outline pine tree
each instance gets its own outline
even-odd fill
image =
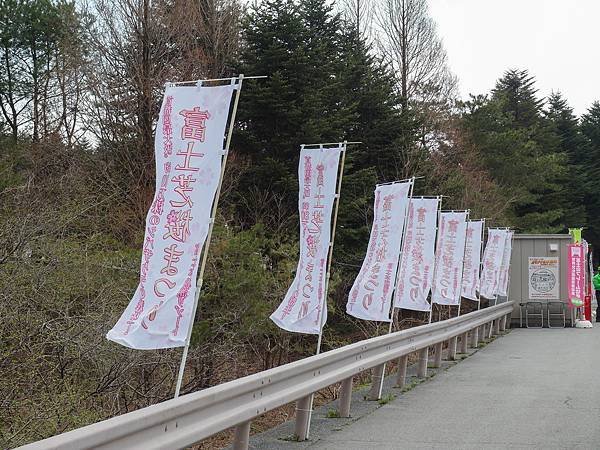
[[[549,96],[547,109],[545,115],[552,125],[560,140],[560,151],[566,155],[568,163],[568,174],[565,187],[562,196],[566,200],[565,213],[563,220],[565,227],[583,227],[587,221],[586,209],[584,200],[590,188],[588,174],[586,167],[589,154],[588,140],[581,132],[577,119],[573,113],[572,109],[560,92],[554,92]]]
[[[288,209],[286,216],[296,215],[297,169],[300,143],[336,142],[344,139],[353,113],[338,100],[341,90],[340,71],[340,19],[325,2],[315,1],[298,3],[288,0],[270,0],[252,8],[244,23],[244,46],[241,53],[240,73],[266,75],[268,79],[255,83],[246,90],[239,111],[240,131],[236,134],[234,147],[239,154],[249,157],[251,165],[241,181],[242,196],[251,191],[262,192]],[[237,199],[239,204],[248,204],[248,199]]]
[[[586,151],[581,156],[581,160],[580,164],[587,175],[587,187],[584,199],[588,218],[587,224],[586,237],[596,249],[596,257],[599,254],[597,249],[600,248],[600,194],[600,152],[600,102],[596,101],[581,118],[580,125],[581,133],[586,137],[587,141]]]
[[[560,139],[552,125],[542,114],[542,102],[537,96],[533,78],[525,71],[509,70],[498,82],[490,98],[484,97],[474,98],[467,106],[469,111],[465,116],[466,127],[471,132],[473,141],[481,150],[486,166],[494,178],[504,190],[506,197],[511,200],[513,221],[522,231],[539,232],[557,232],[565,229],[564,220],[568,199],[563,189],[568,177],[567,157],[560,147]]]
[[[535,87],[535,78],[529,75],[528,71],[512,69],[505,72],[502,78],[498,80],[495,87],[492,91],[492,97],[501,101],[501,110],[511,116],[517,126],[524,127],[532,126],[538,122],[540,113],[542,109],[543,101],[536,96],[538,91]]]

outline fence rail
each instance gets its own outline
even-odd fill
[[[407,357],[410,353],[419,352],[419,375],[426,376],[429,346],[436,348],[434,366],[440,363],[443,342],[449,343],[449,357],[453,358],[456,351],[457,337],[461,338],[461,351],[466,351],[467,333],[471,335],[471,345],[476,345],[481,333],[497,334],[506,327],[507,319],[513,309],[513,302],[507,302],[461,316],[369,339],[190,394],[186,395],[21,447],[28,450],[39,449],[142,449],[176,449],[191,445],[229,428],[236,427],[234,449],[247,449],[249,439],[250,421],[273,409],[297,401],[296,434],[302,439],[307,437],[310,416],[307,411],[312,393],[341,381],[340,412],[342,416],[349,416],[353,376],[369,369],[374,369],[372,398],[380,396],[378,382],[384,372],[384,363],[399,359],[398,379],[401,384],[405,374]]]

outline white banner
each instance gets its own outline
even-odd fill
[[[463,269],[462,292],[463,297],[473,300],[478,301],[477,292],[479,288],[480,268],[481,262],[482,236],[484,224],[482,219],[477,221],[468,221],[467,224],[465,248],[465,256]]]
[[[350,291],[347,307],[348,314],[361,319],[390,322],[390,307],[398,263],[409,193],[412,182],[405,182],[378,186],[375,191],[374,218],[367,252],[360,271]]]
[[[156,189],[154,199],[147,216],[139,285],[130,303],[114,327],[107,334],[108,339],[128,347],[138,349],[154,349],[184,346],[191,324],[199,257],[208,232],[211,209],[220,176],[223,152],[223,142],[234,84],[215,87],[186,87],[170,86],[166,88],[155,135]]]
[[[500,269],[498,288],[498,295],[503,296],[508,296],[509,273],[512,249],[512,239],[514,232],[512,231],[507,231],[505,243],[503,251],[503,256]]]
[[[505,241],[506,239],[506,230],[496,229],[489,229],[487,243],[484,251],[483,262],[480,284],[480,295],[488,299],[494,299],[498,290],[500,268],[502,261]]]
[[[342,151],[341,147],[324,149],[314,148],[301,150],[299,169],[300,256],[295,278],[280,306],[270,317],[278,326],[288,331],[312,334],[318,334],[320,329],[322,305],[326,305],[325,290],[328,250],[330,242],[332,210],[335,198],[340,155]],[[325,324],[327,316],[327,309],[325,306],[322,323]]]
[[[444,212],[440,214],[439,229],[437,239],[435,268],[432,286],[432,302],[445,305],[459,305],[461,296],[463,265],[467,222],[467,211],[459,212]]]
[[[394,307],[422,311],[428,311],[432,308],[427,300],[433,276],[436,227],[439,203],[439,199],[420,199],[412,199],[409,204],[409,209],[405,236],[396,286],[396,293],[394,299]]]

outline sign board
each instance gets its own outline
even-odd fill
[[[528,278],[529,292],[528,297],[532,300],[559,300],[559,257],[528,257]]]

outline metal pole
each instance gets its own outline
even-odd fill
[[[415,177],[412,178],[412,183],[409,189],[409,201],[406,208],[405,213],[402,235],[401,242],[400,252],[398,262],[394,279],[394,285],[393,287],[394,291],[392,297],[390,309],[390,321],[388,329],[388,334],[392,333],[393,325],[394,313],[394,309],[395,298],[397,294],[396,288],[397,286],[397,280],[398,274],[400,270],[402,262],[402,257],[403,253],[402,249],[405,242],[405,238],[407,227],[407,220],[414,187],[414,183]]]
[[[417,376],[421,378],[423,378],[427,377],[428,352],[428,347],[424,347],[426,348],[419,350],[418,355],[418,367]]]
[[[353,381],[353,377],[349,377],[342,381],[340,394],[339,401],[339,409],[340,417],[346,418],[350,417],[350,410],[352,393]]]
[[[251,422],[247,421],[235,427],[235,430],[233,446],[233,450],[247,450],[249,446],[249,438]]]
[[[468,350],[468,332],[464,332],[466,333],[461,334],[461,340],[460,353],[466,354]]]
[[[481,237],[480,256],[479,279],[481,278],[481,274],[483,270],[483,261],[485,242],[485,223],[486,219],[485,218],[483,219]],[[476,290],[477,296],[477,310],[480,310],[481,299],[481,295],[479,290]]]
[[[440,200],[438,206],[438,218],[436,226],[436,244],[434,262],[433,281],[435,281],[435,274],[438,268],[437,259],[437,240],[439,236],[438,234],[439,230],[439,224],[441,216],[441,210],[442,200],[440,196]],[[429,321],[430,324],[432,322],[433,306],[433,298],[431,297]],[[433,296],[433,284],[432,282],[431,291],[431,296]]]
[[[209,82],[226,81],[231,80],[231,77],[227,78],[220,78],[210,79],[198,80],[194,80],[175,82],[169,82],[165,84],[169,85],[173,85],[174,86],[184,84],[189,84],[193,83],[196,84],[205,82]],[[241,80],[242,76],[244,79],[264,79],[269,77],[267,76],[251,76],[243,77],[242,73],[240,77]]]
[[[459,286],[460,295],[459,296],[459,301],[457,317],[460,317],[461,308],[462,300],[462,286],[464,275],[464,264],[465,260],[466,242],[466,234],[465,237],[465,242],[463,248],[463,260],[461,278]],[[468,223],[470,219],[470,210],[466,210],[466,222],[465,234],[468,228]]]
[[[407,364],[408,360],[408,355],[402,355],[398,360],[398,367],[397,372],[396,387],[400,388],[404,387],[406,379]]]
[[[335,199],[331,237],[329,244],[327,268],[324,293],[321,308],[319,320],[320,322],[318,338],[316,351],[316,355],[320,354],[321,348],[323,329],[324,326],[323,321],[325,308],[327,307],[327,298],[328,286],[330,278],[330,272],[332,261],[332,257],[333,245],[335,237],[339,204],[345,159],[348,141],[344,141],[342,144],[342,150],[338,181]],[[308,439],[310,431],[310,425],[312,413],[314,394],[310,396],[309,406],[309,410],[306,418],[307,422],[305,428],[298,428],[301,432],[305,430],[303,436],[298,433],[298,440],[304,440]],[[325,145],[333,145],[331,144],[320,144],[321,149]]]
[[[333,244],[335,238],[341,188],[347,145],[347,141],[342,142],[342,150],[340,168],[336,192],[331,237],[329,244],[327,267],[324,296],[320,314],[320,326],[316,354],[320,354],[322,338],[324,310],[326,307],[326,303],[328,288],[330,277],[330,272],[332,261]],[[321,144],[321,149],[323,145],[331,145],[329,144]]]
[[[509,300],[510,292],[510,276],[511,272],[512,252],[514,240],[514,230],[511,235],[511,253],[509,256],[508,272],[507,277],[508,277],[507,281],[506,302],[510,301]],[[512,316],[512,311],[509,315],[505,316],[505,321],[504,319],[503,325],[504,327],[502,331],[505,331],[506,327],[506,324],[507,316],[509,320]],[[509,328],[510,326],[510,321],[509,323]]]
[[[236,91],[226,142],[222,158],[221,170],[218,184],[211,212],[211,216],[206,240],[204,245],[201,265],[197,277],[197,283],[192,310],[191,321],[189,326],[180,364],[174,399],[178,397],[180,393],[191,337],[192,330],[200,294],[203,283],[203,277],[206,265],[214,224],[217,209],[230,145],[236,115],[243,81],[245,75],[241,74],[237,77],[238,85]],[[231,84],[235,83],[236,78],[231,78]]]
[[[434,345],[434,353],[435,351],[433,367],[437,368],[441,367],[442,358],[443,346],[443,342],[440,342]]]
[[[393,328],[394,314],[395,310],[394,305],[395,299],[398,274],[401,266],[402,254],[402,246],[404,245],[407,228],[407,222],[414,185],[416,177],[410,178],[411,184],[409,188],[408,203],[406,207],[405,212],[402,234],[401,241],[399,258],[394,277],[394,285],[393,287],[394,291],[391,299],[390,312],[390,320],[388,330],[388,334],[392,333]],[[385,375],[385,363],[383,363],[381,369],[377,368],[374,368],[374,375],[378,375],[381,371],[381,376],[379,381],[379,385],[377,391],[371,393],[371,400],[377,400],[381,397]],[[373,377],[373,385],[376,379]],[[376,398],[373,398],[374,394],[376,394]],[[401,181],[407,181],[406,179]]]

